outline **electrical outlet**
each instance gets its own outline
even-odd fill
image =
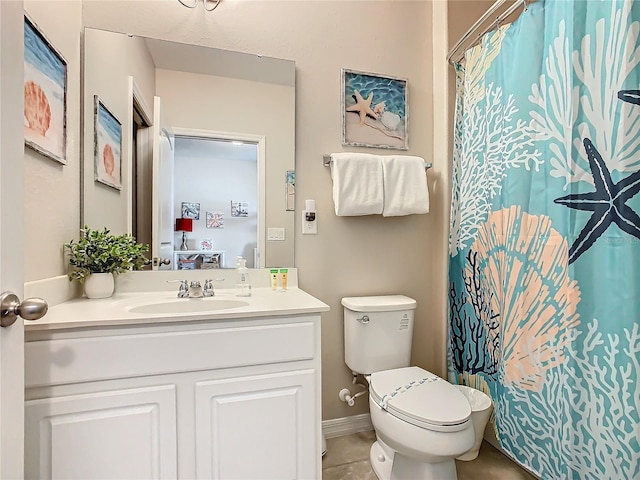
[[[313,221],[306,221],[306,211],[302,211],[302,234],[317,234],[317,222],[318,224],[317,212]]]
[[[270,241],[284,241],[285,239],[285,228],[268,228],[267,235],[267,240]]]

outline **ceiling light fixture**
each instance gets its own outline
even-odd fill
[[[216,9],[222,0],[202,0],[204,7],[205,11],[212,11]],[[195,8],[200,0],[177,0],[184,6],[190,8]]]

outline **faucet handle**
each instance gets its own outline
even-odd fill
[[[167,280],[167,283],[177,283],[181,284],[179,286],[178,297],[181,298],[188,296],[189,288],[188,281],[186,280]]]
[[[211,279],[205,279],[203,289],[203,295],[206,297],[211,296],[215,296],[215,294],[212,281]]]

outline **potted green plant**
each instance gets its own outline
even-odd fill
[[[64,245],[64,249],[68,256],[69,271],[68,276],[70,280],[77,280],[84,284],[85,293],[88,298],[105,298],[111,296],[114,290],[114,274],[118,274],[133,270],[139,270],[148,264],[148,259],[144,254],[149,251],[149,246],[145,244],[139,244],[133,236],[127,234],[121,235],[113,235],[106,227],[103,231],[89,229],[86,225],[80,232],[80,238],[76,241],[72,240]]]

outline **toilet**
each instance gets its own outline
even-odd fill
[[[370,463],[377,477],[382,480],[457,480],[455,459],[473,448],[475,439],[471,406],[464,394],[452,384],[421,368],[410,365],[410,357],[416,300],[402,295],[343,297],[345,341],[345,362],[354,374],[363,374],[369,383],[369,402],[371,418],[377,438],[370,450]]]

